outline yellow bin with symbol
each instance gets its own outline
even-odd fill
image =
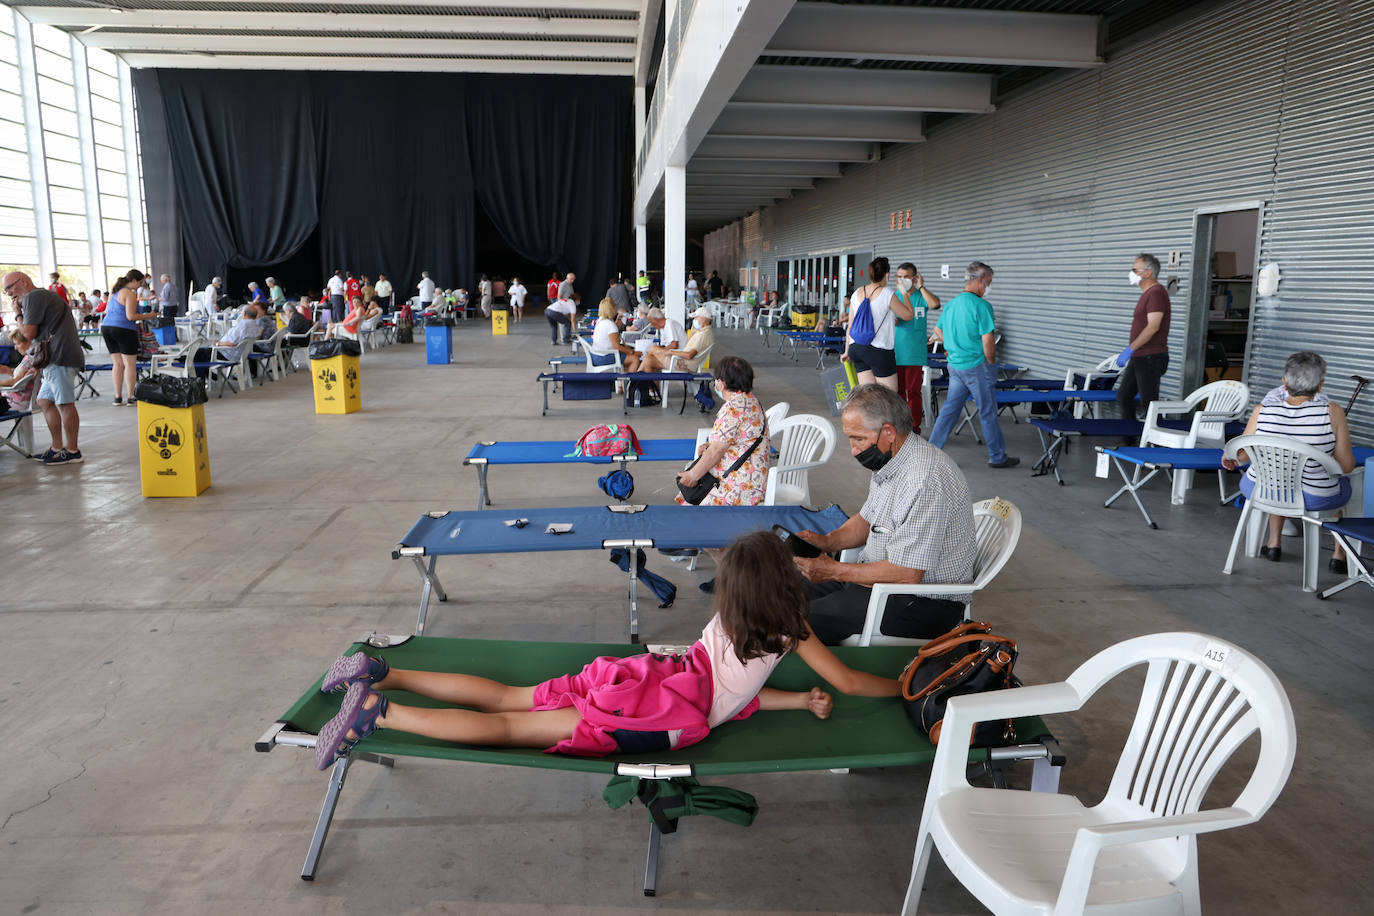
[[[138,415],[142,493],[143,497],[195,497],[212,485],[203,403],[188,407],[168,407],[140,400],[138,404]]]
[[[509,309],[503,306],[494,306],[492,312],[491,317],[492,331],[493,335],[508,335],[509,331]]]
[[[326,340],[312,343],[309,348],[310,367],[313,383],[315,410],[316,414],[346,414],[361,410],[360,344],[351,340]]]

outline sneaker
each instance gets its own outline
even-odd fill
[[[84,457],[79,449],[75,451],[64,451],[64,456],[63,463],[74,464],[78,464],[84,462]]]
[[[112,402],[112,406],[123,406],[124,402],[121,398],[115,397]]]
[[[50,450],[44,454],[42,460],[45,465],[57,465],[66,463],[68,453],[64,450]]]
[[[36,456],[46,464],[51,462],[62,450],[58,449],[52,449],[50,448],[44,452],[41,456]]]
[[[1001,462],[989,462],[989,467],[1001,469],[1014,467],[1020,464],[1020,457],[1006,456]]]

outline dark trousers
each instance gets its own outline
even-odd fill
[[[855,584],[826,581],[810,584],[812,596],[809,620],[811,627],[824,645],[836,645],[848,637],[862,632],[872,589]],[[897,595],[889,598],[880,629],[883,634],[900,637],[933,638],[950,630],[962,620],[965,606],[960,602],[919,596]]]
[[[571,343],[572,327],[571,317],[565,314],[545,311],[545,316],[548,320],[550,327],[552,343],[557,344],[559,340],[559,329],[562,327],[563,343]]]
[[[331,293],[330,298],[331,316],[333,321],[342,321],[346,313],[345,302],[345,297],[342,295],[332,295]]]
[[[1122,371],[1117,388],[1117,400],[1120,417],[1124,419],[1136,419],[1137,406],[1135,400],[1137,393],[1140,399],[1139,409],[1142,414],[1148,409],[1149,403],[1159,399],[1159,384],[1168,367],[1169,359],[1167,352],[1142,356],[1132,356]]]

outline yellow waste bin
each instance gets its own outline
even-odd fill
[[[276,322],[276,326],[279,330],[287,327],[283,312],[278,312],[275,317]]]
[[[797,329],[812,330],[817,326],[818,310],[815,306],[794,306],[791,315],[792,326]]]
[[[212,485],[203,404],[186,407],[167,407],[140,400],[138,406],[142,495],[146,497],[195,497]]]
[[[328,340],[312,343],[309,348],[310,365],[313,384],[315,410],[316,414],[345,414],[359,411],[361,406],[360,349],[358,342],[349,340]]]
[[[507,309],[503,307],[494,307],[491,315],[492,331],[493,335],[508,335],[508,319],[509,313]]]

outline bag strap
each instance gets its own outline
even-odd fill
[[[750,456],[760,444],[763,437],[761,436],[756,438],[747,450],[726,470],[721,474],[719,479],[723,480],[727,476],[739,468]]]

